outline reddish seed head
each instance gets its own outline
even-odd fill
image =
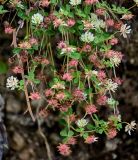
[[[7,27],[5,27],[5,33],[8,34],[12,34],[13,32],[13,28],[9,26]]]
[[[42,58],[41,63],[45,65],[48,65],[50,63],[49,60],[45,59],[47,58]]]
[[[59,92],[61,93],[56,94],[56,99],[61,100],[63,100],[65,97],[65,93],[63,92]]]
[[[76,22],[75,21],[74,19],[68,19],[67,21],[67,25],[70,27],[74,26]]]
[[[105,96],[100,95],[97,100],[98,105],[105,105],[107,100],[107,97]]]
[[[22,73],[23,72],[23,68],[19,66],[15,66],[12,70],[15,74]]]
[[[46,89],[45,92],[45,96],[48,97],[55,95],[54,94],[54,92],[50,89]]]
[[[106,77],[106,75],[104,71],[102,70],[98,71],[98,72],[97,76],[100,81],[104,81],[104,80]]]
[[[38,45],[38,40],[35,38],[30,38],[29,43],[32,45]]]
[[[59,105],[57,100],[55,99],[49,99],[51,100],[47,100],[49,106],[55,107],[59,107],[57,106]]]
[[[100,8],[95,11],[97,15],[101,16],[105,14],[105,9]]]
[[[87,114],[91,115],[92,114],[97,112],[97,109],[95,105],[87,105],[85,109]]]
[[[116,38],[111,38],[113,39],[109,40],[109,44],[114,45],[116,45],[118,43],[118,39]]]
[[[29,98],[33,100],[39,100],[41,97],[39,93],[38,92],[34,92],[30,94]]]
[[[98,2],[98,0],[85,0],[85,4],[87,5],[91,5]]]
[[[64,79],[62,80],[71,81],[72,81],[73,77],[70,73],[65,73],[62,78]]]
[[[110,27],[114,26],[114,20],[112,19],[108,19],[106,20],[106,24],[109,28]]]
[[[75,122],[76,120],[76,115],[75,114],[71,114],[69,117],[70,122]]]
[[[61,49],[68,47],[67,46],[67,45],[64,41],[60,41],[58,44],[58,48]]]
[[[82,51],[87,52],[91,52],[92,48],[91,45],[87,44],[83,46],[85,47],[82,48]]]
[[[74,145],[77,143],[76,138],[72,137],[68,139],[67,144]]]
[[[69,61],[69,66],[72,67],[77,67],[78,63],[78,60],[72,59],[73,60]]]
[[[59,146],[57,146],[58,150],[61,155],[66,156],[70,155],[71,151],[69,146],[66,144],[59,144]]]
[[[93,135],[90,135],[92,136],[88,136],[85,140],[85,143],[90,144],[95,142],[99,139]]]
[[[111,128],[108,130],[107,137],[110,139],[114,138],[117,134],[117,130],[115,128]]]

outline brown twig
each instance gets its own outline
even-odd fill
[[[30,102],[29,98],[28,93],[26,82],[25,78],[24,71],[21,73],[22,79],[24,82],[24,89],[27,105],[27,109],[28,107],[27,111],[28,110],[33,121],[35,121],[35,118],[33,114]],[[13,35],[13,40],[11,45],[15,46],[13,47],[16,48],[17,46],[17,42],[16,38],[17,34],[16,30],[14,28]],[[19,64],[23,69],[23,64],[21,60],[21,58],[19,54],[17,54],[18,62],[19,60]]]

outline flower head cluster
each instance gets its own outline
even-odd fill
[[[105,86],[106,88],[106,90],[114,92],[117,90],[118,86],[118,84],[113,82],[111,79],[108,79]]]
[[[97,112],[97,109],[95,105],[87,105],[85,109],[87,114],[91,115],[92,114]]]
[[[121,27],[120,31],[121,35],[123,35],[124,38],[127,38],[127,34],[130,34],[131,30],[131,28],[128,24],[128,27],[127,24],[123,24]]]
[[[32,17],[32,21],[31,19],[32,24],[36,25],[40,25],[43,21],[44,17],[39,13],[34,14]]]
[[[98,2],[98,0],[85,0],[85,4],[87,5],[91,5]]]
[[[80,38],[81,40],[82,41],[87,43],[91,43],[94,39],[94,37],[93,33],[86,31],[88,32],[83,33]]]
[[[59,146],[57,146],[58,149],[61,155],[62,154],[64,156],[68,156],[71,152],[70,147],[66,144],[59,144]]]
[[[12,77],[8,77],[7,80],[6,87],[12,90],[13,90],[18,87],[19,80],[15,77],[11,76]]]
[[[136,122],[135,121],[131,121],[131,123],[126,125],[125,128],[125,132],[128,132],[129,135],[131,135],[131,131],[135,131],[133,130],[136,129]]]
[[[76,122],[77,126],[81,128],[81,127],[85,127],[87,125],[88,121],[87,120],[83,118],[84,119],[81,119]]]
[[[121,123],[122,120],[118,118],[119,112],[117,108],[119,104],[112,92],[116,91],[118,87],[122,82],[119,77],[116,77],[116,69],[122,61],[123,56],[121,52],[112,50],[119,42],[118,32],[126,39],[131,30],[130,26],[133,15],[130,7],[129,11],[125,6],[120,6],[112,0],[110,5],[108,1],[96,0],[67,0],[69,1],[46,0],[32,1],[10,0],[8,4],[4,2],[1,8],[1,14],[6,13],[7,16],[10,12],[4,9],[14,10],[16,14],[13,19],[8,22],[6,17],[2,16],[4,20],[4,30],[6,34],[12,34],[13,41],[12,42],[14,55],[9,61],[12,67],[11,71],[19,76],[21,80],[20,81],[15,77],[12,76],[7,79],[6,87],[12,90],[16,88],[20,90],[25,90],[25,95],[28,103],[26,104],[37,102],[41,105],[36,117],[43,121],[47,116],[52,117],[57,116],[56,119],[65,124],[63,130],[60,132],[63,137],[63,142],[57,147],[60,154],[67,157],[71,152],[70,146],[76,144],[79,137],[84,138],[84,143],[91,144],[99,139],[95,135],[105,133],[109,139],[114,138],[122,127]],[[126,125],[125,130],[130,134],[136,127],[135,121],[130,122],[132,123]],[[26,29],[26,33],[22,32],[23,24]],[[104,112],[103,108],[107,110],[107,114],[99,115]],[[35,113],[36,108],[33,108],[33,112]],[[31,117],[33,113],[29,110]],[[20,18],[18,23],[15,21]],[[21,37],[19,33],[23,33]],[[114,111],[110,113],[108,110]],[[133,0],[137,3],[137,0]]]
[[[90,144],[98,141],[98,137],[93,136],[95,135],[90,135],[92,136],[88,136],[85,140],[85,143]]]
[[[81,4],[81,0],[70,0],[69,4],[70,3],[73,7],[74,6]]]

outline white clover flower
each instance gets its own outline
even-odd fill
[[[85,33],[81,35],[80,40],[81,38],[81,41],[88,43],[92,42],[94,39],[93,33],[87,31],[86,33],[85,31]]]
[[[128,132],[129,135],[131,135],[131,131],[135,131],[133,130],[136,129],[136,122],[135,121],[131,121],[130,125],[129,122],[125,127],[125,132]]]
[[[10,76],[12,77],[8,77],[6,85],[6,87],[11,89],[12,90],[13,90],[18,87],[18,83],[19,81],[16,77]]]
[[[85,119],[83,118],[81,119],[76,122],[77,126],[81,128],[81,127],[85,127],[87,125],[88,121]]]
[[[98,21],[94,21],[93,24],[95,28],[105,28],[105,26],[106,26],[104,21],[99,19],[96,20]]]
[[[85,71],[85,78],[91,78],[93,74],[94,75],[97,76],[98,72],[99,71],[93,70],[89,70]]]
[[[39,13],[37,13],[33,15],[31,21],[33,24],[38,25],[43,22],[44,17]]]
[[[106,87],[106,91],[107,90],[114,92],[117,90],[118,84],[113,82],[111,79],[108,79],[105,86]]]
[[[130,26],[128,25],[127,27],[127,24],[123,24],[121,27],[120,32],[121,32],[121,36],[122,34],[124,38],[127,38],[127,34],[130,34],[131,30]]]
[[[70,0],[69,4],[70,3],[73,7],[74,6],[81,4],[81,0]]]
[[[111,63],[115,66],[118,67],[118,66],[121,62],[121,59],[117,56],[113,56],[115,57],[110,58]]]
[[[105,23],[102,19],[98,19],[98,16],[96,14],[92,13],[90,18],[89,21],[91,21],[92,25],[93,23],[94,28],[105,28],[106,24]]]

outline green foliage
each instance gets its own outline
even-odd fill
[[[4,74],[7,73],[8,69],[8,67],[7,63],[6,63],[2,61],[0,61],[0,74]]]
[[[1,4],[0,7],[0,15],[8,12],[8,10],[4,10],[4,8]]]

